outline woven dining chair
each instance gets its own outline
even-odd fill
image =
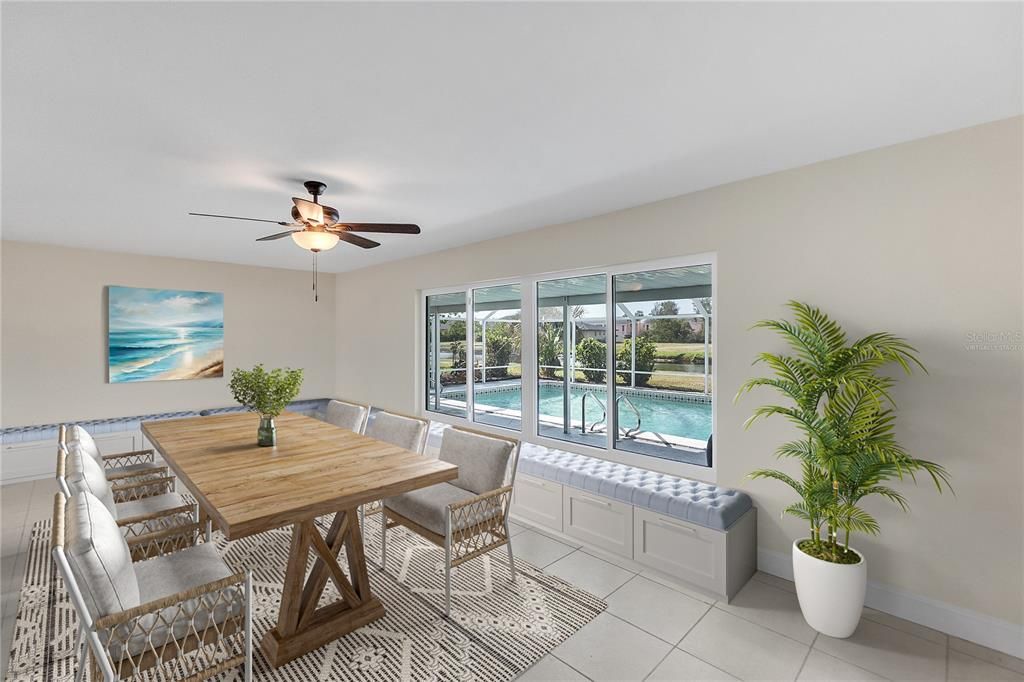
[[[164,679],[204,680],[242,664],[245,682],[252,680],[251,574],[231,571],[212,543],[202,543],[142,561],[133,562],[133,542],[124,538],[103,502],[86,491],[67,499],[61,494],[55,495],[51,555],[61,575],[79,621],[77,681],[82,679],[88,665],[91,680]],[[192,538],[197,537],[198,525],[192,526]]]
[[[339,427],[358,433],[362,433],[365,426],[369,412],[369,408],[363,405],[332,399],[328,403],[325,409],[324,420]]]
[[[430,424],[429,420],[417,418],[383,410],[376,410],[369,418],[364,429],[364,435],[421,454],[425,447]],[[366,515],[379,513],[381,509],[381,502],[377,501],[360,506],[359,515],[361,525],[365,528],[364,522]]]
[[[156,546],[147,546],[142,542],[133,550],[139,553],[138,559],[145,555],[173,550],[175,541],[187,542],[187,539],[162,533],[168,529],[185,527],[198,522],[198,504],[188,502],[180,495],[172,491],[173,479],[150,479],[139,482],[114,486],[106,478],[96,462],[76,447],[68,453],[58,449],[57,474],[58,489],[68,499],[79,492],[88,492],[101,501],[115,520],[126,538],[150,538]],[[148,494],[142,498],[133,494],[135,488],[146,488]]]
[[[90,433],[83,427],[76,424],[70,425],[60,424],[58,431],[58,439],[59,447],[66,450],[78,446],[101,466],[109,480],[123,482],[139,480],[147,478],[161,478],[168,475],[168,469],[166,465],[156,463],[154,450],[147,449],[104,455]]]
[[[458,465],[460,474],[454,481],[442,483],[384,499],[381,523],[381,569],[386,570],[388,528],[401,525],[445,550],[445,615],[449,616],[451,608],[451,569],[503,545],[507,547],[511,578],[514,583],[516,574],[508,521],[508,517],[520,445],[518,440],[496,436],[459,427],[445,429],[439,455],[440,460]]]

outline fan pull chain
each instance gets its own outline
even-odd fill
[[[317,282],[318,278],[317,263],[317,252],[315,249],[313,252],[313,284],[314,302],[318,302]]]

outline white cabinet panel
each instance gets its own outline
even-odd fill
[[[55,473],[57,448],[57,440],[52,440],[22,443],[4,444],[2,452],[2,461],[0,467],[3,483],[40,478],[49,473]]]
[[[137,444],[141,444],[141,432],[124,432],[120,433],[115,433],[94,435],[93,438],[99,448],[101,453],[105,455],[131,451],[138,449]]]
[[[0,482],[5,484],[18,481],[44,478],[55,474],[57,446],[57,438],[47,440],[5,444],[2,449],[0,464]],[[142,440],[140,431],[97,434],[92,436],[103,454],[113,454],[140,449]]]
[[[554,530],[563,531],[563,511],[562,502],[563,488],[560,484],[520,474],[516,478],[513,494],[512,514]]]
[[[633,558],[633,507],[626,503],[570,488],[565,488],[563,492],[563,533],[595,546],[626,557]]]

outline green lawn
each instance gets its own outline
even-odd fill
[[[651,376],[646,387],[655,389],[674,390],[693,392],[703,392],[704,388],[703,376],[664,373],[655,371]],[[579,383],[588,383],[585,376],[582,372],[576,371],[574,380]],[[554,370],[554,377],[548,376],[544,378],[560,380],[564,374],[559,370]],[[628,383],[622,377],[617,375],[616,380],[617,385],[624,385]],[[711,391],[710,379],[709,375],[709,394]]]
[[[665,343],[659,342],[655,344],[656,348],[655,358],[657,362],[663,362],[679,364],[702,364],[704,357],[704,343]],[[623,347],[624,343],[616,344],[616,353]],[[709,353],[713,355],[710,343],[708,347]]]

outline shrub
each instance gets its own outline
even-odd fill
[[[657,347],[655,342],[645,335],[640,337],[636,340],[635,372],[653,372],[655,365],[655,359]],[[627,339],[619,349],[617,354],[616,363],[619,375],[627,384],[630,380],[630,372],[632,349],[632,339]],[[639,386],[646,386],[651,378],[652,374],[642,374],[636,373],[634,382]]]
[[[538,365],[561,366],[559,358],[562,352],[561,325],[554,323],[543,323],[538,336]],[[540,376],[546,378],[555,378],[555,369],[548,367],[539,367]]]
[[[576,345],[576,363],[590,369],[581,369],[587,382],[594,383],[605,381],[605,374],[603,370],[606,366],[606,344],[594,338],[585,338]]]
[[[518,350],[520,338],[517,330],[512,325],[500,323],[487,329],[486,350],[486,357],[487,365],[492,367],[499,366],[487,371],[488,378],[505,378],[508,374],[507,366],[510,362],[514,353]]]
[[[452,341],[465,340],[466,336],[466,322],[459,320],[454,320],[447,325],[442,327],[439,333],[440,340],[444,342]]]

